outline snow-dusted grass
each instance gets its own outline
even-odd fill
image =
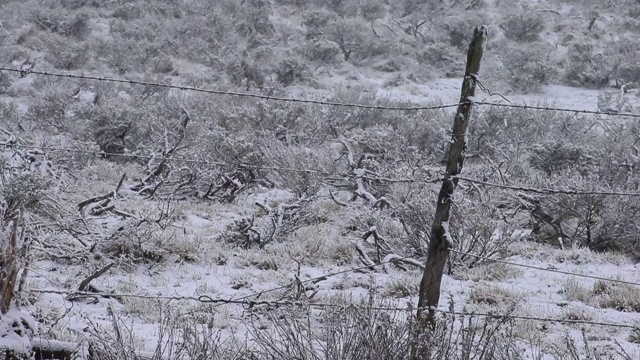
[[[391,209],[372,209],[353,196],[341,139],[350,141],[356,161],[374,178],[436,178],[453,116],[452,110],[407,112],[305,106],[161,91],[156,89],[30,76],[22,78],[0,75],[0,101],[18,105],[21,114],[3,114],[7,128],[27,143],[96,150],[93,135],[98,127],[129,122],[132,126],[126,145],[140,154],[159,153],[176,122],[172,109],[184,106],[192,115],[184,142],[176,157],[315,170],[333,174],[330,178],[304,173],[257,171],[251,175],[266,181],[226,201],[194,198],[168,202],[159,196],[148,199],[127,189],[146,175],[144,160],[103,159],[81,154],[46,153],[59,172],[53,194],[62,214],[28,219],[34,259],[26,288],[74,290],[83,279],[112,261],[117,265],[91,283],[104,292],[172,296],[211,296],[225,300],[258,293],[257,300],[304,300],[314,292],[300,291],[298,282],[321,277],[311,301],[341,305],[335,309],[318,310],[199,304],[192,301],[91,297],[71,302],[60,295],[26,293],[23,306],[42,323],[40,336],[78,342],[87,327],[105,358],[132,358],[135,351],[155,351],[158,339],[165,344],[179,337],[193,358],[228,358],[206,347],[222,345],[241,354],[248,342],[264,352],[302,347],[308,339],[325,346],[352,340],[353,349],[375,349],[376,356],[401,347],[407,323],[388,321],[386,312],[356,311],[349,304],[401,307],[416,303],[421,272],[415,268],[333,273],[363,266],[354,245],[375,225],[398,255],[423,259],[437,185],[395,184],[366,180],[367,190],[390,201]],[[597,1],[479,1],[474,11],[428,9],[414,1],[324,2],[256,2],[247,8],[232,1],[194,1],[179,6],[160,1],[104,2],[43,2],[7,1],[0,5],[1,63],[19,67],[27,60],[35,61],[37,70],[77,71],[90,74],[353,103],[419,105],[458,102],[466,41],[475,22],[488,24],[491,36],[481,75],[484,85],[516,103],[590,110],[637,110],[637,4],[629,2],[601,10],[588,32]],[[634,201],[560,197],[516,198],[516,194],[463,184],[455,226],[457,244],[481,244],[470,250],[497,249],[491,256],[543,268],[636,281],[640,273],[627,254],[635,232]],[[473,118],[465,173],[491,182],[546,187],[633,189],[635,158],[636,129],[614,121],[557,113],[482,107]],[[635,286],[585,279],[495,262],[461,263],[454,259],[443,280],[441,310],[472,311],[630,324],[640,322],[640,290]],[[468,341],[487,324],[475,317],[471,326],[458,319],[440,326],[442,340],[453,333],[460,344],[519,350],[505,357],[578,359],[590,352],[623,359],[610,345],[615,339],[626,350],[636,351],[634,331],[516,319],[498,331],[498,343]],[[256,202],[274,209],[302,198],[313,199],[283,222],[294,230],[280,232],[266,245],[233,241],[234,221],[253,219],[256,232],[267,235],[272,218]],[[536,200],[576,238],[561,244],[542,230],[533,235],[528,201]],[[172,175],[191,172],[208,187],[243,167],[170,163]],[[127,179],[111,204],[130,215],[76,213],[79,202],[112,192],[124,173]],[[316,348],[305,350],[327,359],[364,359],[371,353],[335,349],[332,353]],[[607,78],[621,78],[630,91],[595,89]],[[502,101],[499,97],[478,91],[480,100]],[[309,337],[289,330],[312,325]],[[434,22],[415,29],[422,13]],[[111,338],[115,329],[122,329],[126,339]],[[372,259],[376,259],[375,244],[366,243]],[[440,341],[433,349],[444,349],[454,345]],[[373,338],[381,348],[362,346]],[[343,324],[362,326],[360,334]],[[7,147],[6,158],[20,157]],[[329,198],[329,188],[343,204]],[[587,239],[586,223],[594,235]],[[167,183],[185,180],[177,175]],[[592,240],[603,246],[597,253]],[[407,312],[394,320],[408,320]]]
[[[522,270],[514,266],[497,262],[492,264],[481,265],[468,269],[463,269],[454,276],[462,280],[470,280],[475,282],[484,281],[504,281],[508,279],[516,279],[523,274]]]

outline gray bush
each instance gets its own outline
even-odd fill
[[[528,12],[510,16],[506,21],[499,25],[504,34],[508,39],[519,42],[530,42],[538,40],[540,34],[545,28],[545,23],[543,17],[536,13]]]

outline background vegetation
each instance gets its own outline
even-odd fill
[[[78,289],[77,283],[110,263],[118,265],[107,274],[116,280],[95,285],[95,291],[138,292],[175,285],[168,275],[177,265],[193,266],[197,274],[178,282],[198,283],[197,293],[256,290],[265,284],[290,284],[293,279],[325,268],[380,264],[391,255],[424,261],[438,184],[421,181],[386,181],[390,179],[434,179],[439,175],[453,116],[452,109],[409,111],[324,106],[207,94],[158,87],[29,75],[23,78],[4,71],[0,76],[0,204],[5,246],[11,217],[19,209],[27,215],[20,225],[36,266],[72,269],[78,273],[45,280],[31,273],[30,287]],[[637,96],[640,3],[623,0],[607,5],[594,1],[505,2],[501,1],[266,0],[176,1],[6,0],[0,6],[0,65],[84,74],[274,96],[314,98],[329,101],[386,106],[416,106],[408,92],[436,80],[461,77],[473,26],[487,24],[491,35],[481,76],[484,85],[504,95],[539,94],[550,84],[602,90],[597,105],[602,111],[635,111]],[[626,118],[479,106],[472,121],[464,175],[487,182],[531,187],[637,192],[640,185],[637,122]],[[533,194],[465,184],[458,193],[450,226],[457,250],[494,259],[513,256],[525,245],[532,256],[555,250],[574,259],[619,259],[621,265],[640,259],[639,197],[627,196]],[[225,356],[279,354],[274,358],[374,358],[366,342],[373,338],[389,345],[373,352],[385,360],[410,348],[413,322],[396,314],[346,312],[319,316],[315,313],[243,321],[254,346],[233,342]],[[433,334],[434,358],[473,358],[483,348],[487,359],[512,359],[521,354],[516,340],[529,340],[528,350],[567,359],[601,351],[591,333],[563,334],[567,352],[549,342],[551,331],[518,327],[514,323],[444,317],[440,332]],[[173,309],[194,325],[186,327],[160,315],[145,301],[123,300],[115,305],[123,316],[189,333],[192,348],[181,355],[222,354],[220,338],[248,339],[230,324],[237,314],[213,311],[187,317],[192,309]],[[360,305],[370,312],[379,299],[397,304],[415,301],[420,271],[415,265],[395,264],[391,279],[378,269],[369,273],[383,285],[371,285],[365,280],[344,279],[318,288],[321,297],[336,289],[355,294],[361,290],[378,300]],[[596,284],[592,290],[565,292],[568,301],[576,298],[594,308],[637,312],[636,291]],[[504,281],[522,275],[477,258],[453,254],[446,274],[457,280]],[[94,327],[92,354],[122,358],[140,351],[136,339],[110,338],[99,329],[123,327],[119,319],[75,316]],[[36,336],[75,342],[81,338],[56,320],[66,317],[41,305],[47,298],[34,296],[19,301],[42,325]],[[491,286],[457,298],[451,305],[491,306],[505,313],[522,314],[531,309],[509,305],[518,295]],[[213,269],[229,269],[215,286],[207,276]],[[203,318],[213,322],[210,329],[231,329],[221,334],[205,333]],[[276,330],[275,339],[260,330],[262,326]],[[595,317],[576,310],[563,316]],[[284,293],[283,298],[300,300],[301,294]],[[344,316],[353,327],[335,320]],[[628,344],[639,340],[625,333]],[[538,342],[524,338],[535,332]]]

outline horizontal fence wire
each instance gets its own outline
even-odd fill
[[[275,300],[247,300],[215,298],[205,295],[197,296],[199,297],[128,294],[83,292],[40,289],[24,290],[30,293],[67,295],[67,299],[92,298],[99,297],[119,299],[126,298],[132,298],[149,300],[192,301],[208,304],[223,304],[241,305],[246,311],[263,306],[276,308],[290,306],[309,308],[330,309],[334,308],[343,309],[353,309],[365,311],[382,311],[413,312],[418,308],[408,307],[376,306],[320,302]],[[638,326],[630,324],[594,321],[588,320],[542,317],[484,312],[455,311],[440,309],[431,309],[440,314],[470,317],[480,317],[496,319],[544,322],[572,324],[587,324],[597,326],[638,329]]]
[[[182,90],[209,94],[251,98],[270,101],[313,104],[327,106],[382,110],[416,111],[425,110],[433,110],[458,107],[461,103],[427,106],[390,106],[348,103],[330,101],[281,97],[251,93],[247,93],[200,88],[196,87],[161,83],[113,78],[108,77],[58,73],[32,70],[28,71],[10,68],[0,67],[0,71],[14,72],[19,73],[22,77],[30,74],[54,77],[97,81],[119,83]]]
[[[173,89],[211,94],[260,99],[270,101],[315,104],[317,105],[328,106],[383,110],[417,111],[424,110],[434,110],[458,107],[469,103],[464,102],[448,104],[428,106],[393,106],[362,104],[307,99],[303,99],[248,93],[200,88],[191,86],[175,85],[145,81],[134,80],[115,78],[103,76],[96,76],[46,71],[27,70],[5,67],[0,67],[0,71],[4,71],[17,73],[20,77],[24,77],[30,74],[53,77],[108,82]],[[543,106],[522,104],[500,103],[481,101],[474,101],[473,104],[479,106],[487,106],[531,110],[562,112],[618,117],[635,118],[640,118],[640,114],[632,113],[564,108],[562,107]]]
[[[235,298],[215,298],[207,295],[197,296],[154,295],[134,294],[102,293],[67,290],[43,289],[29,289],[24,291],[32,293],[44,293],[66,295],[68,299],[74,299],[86,297],[123,298],[134,298],[152,300],[185,301],[193,301],[216,307],[227,304],[241,305],[247,309],[262,305],[275,307],[282,306],[301,306],[321,308],[347,307],[376,310],[399,311],[414,311],[418,308],[408,307],[384,307],[368,306],[364,307],[351,304],[339,304],[307,301],[275,300],[258,300],[263,294],[291,288],[291,284],[261,291]],[[431,309],[437,312],[455,315],[477,316],[508,319],[583,324],[631,328],[637,328],[637,326],[628,324],[620,324],[594,321],[551,318],[505,314],[466,312],[460,312],[438,309]],[[640,286],[640,283],[616,279],[576,273],[554,269],[540,267],[503,260],[494,259],[451,249],[453,253],[474,257],[490,262],[498,262],[513,266],[527,268],[545,272],[557,273],[572,276],[629,285]],[[382,262],[378,264],[356,267],[342,270],[305,280],[300,280],[300,284],[315,282],[337,275],[355,272],[381,266],[411,257],[402,257]]]

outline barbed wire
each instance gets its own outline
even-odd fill
[[[629,285],[640,286],[640,283],[633,282],[624,280],[603,277],[591,275],[582,274],[550,268],[546,268],[530,265],[508,261],[507,260],[495,259],[460,251],[452,249],[448,251],[462,255],[469,256],[473,257],[487,261],[501,263],[508,265],[525,268],[548,272],[556,273],[578,277],[609,282],[625,284]]]
[[[457,103],[428,106],[393,106],[373,105],[317,100],[282,97],[249,93],[199,88],[191,86],[175,85],[145,81],[123,79],[100,76],[95,76],[45,71],[27,70],[3,67],[0,67],[0,71],[4,71],[17,73],[20,77],[24,77],[30,74],[54,77],[120,83],[133,85],[150,86],[211,94],[253,98],[271,101],[315,104],[317,105],[382,110],[418,111],[423,110],[435,110],[457,107],[465,103]],[[499,103],[480,101],[478,102],[473,102],[474,105],[522,109],[527,110],[534,110],[564,112],[569,112],[579,114],[584,114],[619,117],[640,118],[640,114],[605,111],[590,110],[545,106],[529,105],[525,104]]]
[[[455,178],[464,181],[477,184],[495,188],[499,188],[517,191],[542,194],[554,194],[577,195],[591,195],[614,196],[619,196],[640,197],[640,193],[634,192],[601,191],[591,190],[556,189],[544,188],[536,188],[517,185],[511,185],[494,183],[476,179],[469,178],[461,176],[455,176]]]
[[[640,118],[640,114],[618,112],[606,111],[575,109],[557,107],[541,106],[522,104],[514,104],[510,103],[506,104],[502,103],[485,102],[481,101],[482,102],[474,102],[474,105],[486,106],[499,107],[520,109],[527,110],[553,111],[558,112],[569,112],[579,114],[599,115],[604,116],[621,117]]]
[[[222,305],[226,304],[241,305],[246,311],[262,306],[277,308],[281,307],[290,306],[309,308],[331,309],[331,308],[384,311],[413,312],[418,308],[410,307],[376,306],[372,305],[365,306],[354,304],[301,301],[295,300],[252,300],[213,298],[207,295],[202,295],[197,297],[187,296],[148,295],[124,293],[120,294],[114,293],[101,293],[70,291],[46,289],[28,289],[24,292],[33,293],[67,295],[67,299],[76,300],[83,297],[90,298],[100,297],[109,298],[131,298],[151,300],[192,301],[208,304],[217,304]],[[630,324],[603,322],[587,320],[540,317],[523,315],[501,314],[488,312],[458,311],[439,309],[431,309],[438,313],[449,315],[472,317],[481,317],[497,319],[516,320],[526,320],[542,322],[552,322],[574,324],[586,324],[600,326],[636,329],[639,327]]]
[[[182,90],[210,94],[252,98],[271,101],[313,104],[327,106],[358,108],[364,109],[383,110],[415,111],[428,110],[434,110],[458,107],[461,103],[427,106],[394,106],[372,105],[318,100],[291,98],[240,92],[207,89],[190,86],[165,84],[161,83],[96,76],[58,73],[54,72],[29,70],[27,71],[19,69],[0,67],[0,71],[5,71],[18,73],[22,77],[26,76],[30,74],[55,77],[108,82],[157,87],[161,88]]]
[[[312,283],[321,281],[333,276],[360,271],[363,270],[368,270],[396,262],[414,258],[411,256],[404,256],[406,257],[401,257],[379,262],[381,263],[365,265],[337,271],[312,278],[304,280],[300,279],[299,284],[303,285],[307,283]],[[259,298],[264,294],[286,289],[291,287],[293,285],[289,284],[280,286],[257,292],[237,298],[235,300],[244,300],[252,298]]]
[[[450,249],[451,252],[461,255],[474,257],[486,261],[502,263],[509,265],[543,271],[609,282],[640,286],[640,283],[623,280],[583,274],[576,273],[555,269],[539,267],[505,260],[491,258],[466,252]],[[202,302],[202,297],[178,296],[162,296],[127,294],[104,294],[89,292],[68,291],[60,290],[31,290],[35,292],[49,292],[65,294],[83,294],[89,296],[124,297],[134,297],[152,299],[183,300],[192,300]],[[411,259],[414,257],[408,256],[395,258],[375,264],[366,265],[340,270],[312,278],[298,281],[300,284],[311,283],[323,280],[333,276],[369,269],[382,266],[404,260]],[[259,298],[263,295],[268,293],[290,288],[292,284],[288,284],[256,292],[233,299],[227,299],[209,300],[208,303],[229,304],[245,301],[258,303],[271,300],[246,300],[252,298]]]

